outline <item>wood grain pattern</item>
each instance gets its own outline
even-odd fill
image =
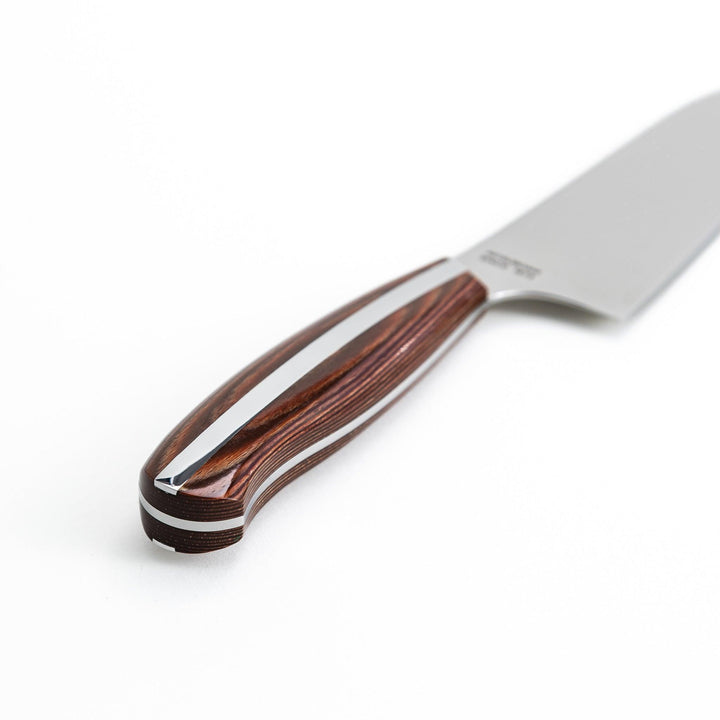
[[[483,285],[468,274],[459,275],[394,312],[321,362],[249,421],[187,480],[176,496],[155,488],[152,480],[177,453],[257,383],[293,355],[343,319],[427,268],[423,268],[356,300],[289,339],[238,373],[196,408],[162,441],[141,472],[141,491],[149,503],[167,514],[192,520],[221,520],[244,516],[245,529],[261,507],[286,484],[348,442],[381,412],[283,473],[257,497],[258,489],[268,477],[296,456],[373,408],[377,403],[424,364],[452,333],[484,303],[487,293]],[[184,553],[213,550],[241,539],[244,528],[218,532],[194,532],[167,527],[142,511],[143,524],[149,536]],[[249,500],[255,496],[251,509],[246,513]]]

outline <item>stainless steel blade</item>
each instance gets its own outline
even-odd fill
[[[633,314],[685,267],[720,231],[720,93],[685,108],[645,133],[520,219],[458,257],[490,289],[490,303],[515,298],[538,298],[569,304],[622,320]]]

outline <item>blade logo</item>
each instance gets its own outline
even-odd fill
[[[481,257],[481,261],[499,268],[503,270],[512,270],[514,274],[532,281],[541,274],[541,270],[537,268],[518,261],[496,252],[487,250]]]

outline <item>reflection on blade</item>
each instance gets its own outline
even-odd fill
[[[514,297],[537,297],[562,301],[619,319],[627,318],[659,291],[720,232],[720,93],[687,107],[655,127],[494,236],[459,257],[490,289],[492,302]]]

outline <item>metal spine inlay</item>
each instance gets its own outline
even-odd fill
[[[466,272],[467,268],[454,258],[433,267],[392,289],[328,330],[289,359],[249,391],[193,440],[164,467],[154,480],[155,486],[173,495],[194,472],[254,417],[306,374],[345,345],[385,318],[426,293]]]
[[[331,433],[288,460],[263,481],[253,493],[245,508],[244,515],[227,520],[217,521],[193,521],[173,516],[158,510],[140,493],[140,505],[155,519],[169,526],[184,530],[209,532],[243,528],[245,517],[263,494],[268,490],[288,472],[300,463],[316,454],[370,420],[407,390],[445,354],[450,348],[469,328],[486,309],[484,304],[465,319],[432,354],[424,363],[417,368],[391,391],[371,407],[335,432]]]

